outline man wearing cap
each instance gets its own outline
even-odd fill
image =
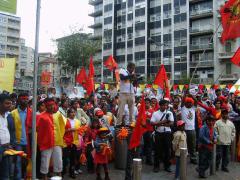
[[[187,145],[189,150],[190,156],[190,162],[194,164],[198,163],[197,162],[196,151],[196,114],[196,110],[193,105],[194,105],[194,100],[190,97],[186,97],[184,101],[184,105],[181,110],[181,117],[184,122],[185,122],[185,129],[187,136]]]
[[[174,122],[174,118],[172,112],[171,112],[165,109],[167,109],[167,102],[166,100],[162,100],[159,102],[160,108],[158,111],[154,112],[152,116],[150,121],[153,126],[156,126],[155,135],[154,137],[155,141],[154,147],[155,151],[154,156],[154,167],[153,171],[157,173],[158,172],[159,172],[159,162],[160,158],[163,161],[164,165],[165,171],[170,172],[171,172],[170,165],[171,165],[170,161],[171,157],[171,142],[172,136],[170,127],[172,126]]]
[[[215,123],[215,129],[217,133],[217,154],[216,167],[218,170],[221,161],[222,161],[221,166],[222,171],[229,172],[228,168],[227,167],[229,162],[230,148],[231,144],[233,141],[236,135],[235,127],[233,123],[228,119],[228,111],[226,107],[222,107],[221,113],[222,117],[222,118]]]
[[[127,69],[121,69],[120,72],[120,89],[119,102],[119,106],[117,118],[117,126],[121,125],[123,120],[123,116],[126,103],[127,104],[129,109],[129,121],[130,125],[131,123],[134,119],[134,108],[135,100],[134,91],[134,87],[132,83],[133,80],[135,76],[134,70],[135,72],[135,64],[130,62],[127,67]]]
[[[60,114],[62,113],[55,113],[55,103],[54,99],[50,98],[46,98],[44,101],[46,107],[46,111],[41,114],[37,117],[37,127],[36,127],[38,135],[37,138],[38,145],[41,152],[41,164],[40,171],[43,175],[43,180],[47,180],[47,176],[49,169],[49,165],[51,157],[53,157],[53,171],[59,176],[61,176],[62,168],[62,156],[63,138],[65,131],[65,122],[64,117]]]
[[[14,121],[15,126],[16,146],[16,150],[21,151],[23,151],[28,154],[29,158],[31,155],[31,149],[30,145],[31,141],[31,136],[32,116],[32,109],[28,107],[28,105],[29,97],[27,93],[20,93],[18,97],[18,107],[14,110],[11,113],[12,116]],[[14,171],[15,177],[15,179],[22,179],[27,174],[21,174],[23,173],[21,172],[26,173],[27,162],[23,159],[20,157],[16,157],[15,172]]]

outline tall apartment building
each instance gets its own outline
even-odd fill
[[[18,77],[20,76],[18,67],[18,63],[20,51],[20,31],[21,21],[20,17],[18,17],[1,13],[0,14],[0,59],[1,57],[12,58],[16,58],[16,63],[17,61],[16,68],[17,71],[16,76]]]
[[[102,51],[96,55],[96,59],[105,61],[108,56],[113,54],[117,61],[120,67],[125,67],[128,62],[135,62],[136,66],[136,73],[143,74],[150,79],[154,78],[158,70],[161,63],[163,63],[169,75],[171,80],[177,83],[182,79],[191,78],[194,73],[194,82],[205,83],[211,83],[218,81],[222,83],[233,82],[239,77],[239,69],[230,63],[230,59],[233,54],[240,45],[240,40],[230,41],[223,45],[219,42],[222,30],[220,22],[219,7],[224,4],[224,0],[89,0],[89,4],[93,6],[95,10],[88,15],[94,18],[94,24],[90,26],[94,31],[93,38],[102,39]],[[110,71],[103,68],[103,72],[101,77],[104,82],[112,78]]]

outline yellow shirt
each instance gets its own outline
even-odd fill
[[[53,113],[54,128],[54,132],[55,146],[62,146],[62,148],[64,144],[63,142],[63,138],[65,131],[66,118],[58,111],[54,114]]]

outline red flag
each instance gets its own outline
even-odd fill
[[[105,62],[104,63],[104,67],[105,65],[107,69],[108,68],[111,72],[112,71],[117,68],[118,68],[118,65],[112,55],[111,54]]]
[[[77,83],[84,85],[82,84],[86,84],[87,76],[86,71],[84,67],[82,67],[80,71],[79,72],[79,73],[76,78],[76,82],[79,82]]]
[[[90,57],[89,70],[88,77],[86,82],[86,86],[85,88],[87,92],[88,96],[89,95],[94,91],[94,77],[95,73],[94,69],[93,60],[92,56]]]
[[[129,145],[129,149],[132,149],[137,147],[141,144],[140,143],[142,136],[147,129],[146,128],[146,115],[144,95],[142,95],[141,105],[140,106],[138,115],[135,128],[134,128],[130,141]]]
[[[165,91],[165,97],[170,98],[170,89],[168,83],[168,79],[166,71],[164,65],[161,65],[159,70],[153,83],[154,84],[158,85],[159,87]]]
[[[231,59],[231,62],[239,67],[240,67],[240,46],[237,51],[236,51],[234,55]]]
[[[41,84],[44,85],[49,85],[51,81],[51,72],[43,71],[41,75]]]
[[[237,38],[240,37],[240,5],[239,0],[230,0],[222,7],[221,7],[220,11],[222,23],[223,30],[221,40],[223,44],[228,40],[232,40]]]

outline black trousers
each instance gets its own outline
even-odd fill
[[[199,174],[202,175],[205,173],[205,172],[210,166],[212,159],[212,150],[211,152],[208,148],[204,147],[200,147],[202,148],[199,148]]]
[[[160,164],[160,160],[161,161],[164,163],[164,167],[165,169],[170,167],[171,163],[170,164],[171,156],[171,150],[172,136],[171,132],[167,132],[161,133],[155,132],[155,136],[154,151],[154,166],[155,168],[159,168]]]
[[[86,148],[86,152],[87,164],[87,168],[88,172],[94,171],[94,164],[92,154],[93,149],[92,144],[88,144]]]
[[[144,154],[146,158],[146,163],[151,163],[152,161],[152,133],[148,131],[149,132],[145,132],[143,136],[144,143],[143,150]]]
[[[217,151],[216,149],[217,153],[216,162],[216,166],[218,169],[221,162],[222,161],[221,167],[223,168],[227,168],[227,167],[229,163],[230,149],[230,145],[217,145]]]

